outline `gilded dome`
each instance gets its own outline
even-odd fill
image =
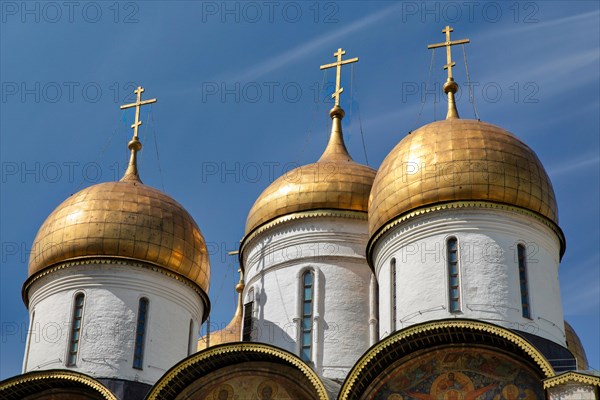
[[[103,257],[129,259],[153,264],[185,277],[196,283],[207,293],[210,273],[209,259],[204,239],[196,223],[187,211],[173,199],[160,191],[141,183],[136,177],[116,182],[101,183],[82,190],[68,198],[54,210],[39,229],[32,248],[28,271],[30,277],[47,267],[61,262],[86,258]]]
[[[206,335],[200,338],[197,343],[197,351],[201,351],[220,344],[238,342],[241,340],[243,325],[243,310],[242,293],[245,286],[242,280],[236,286],[236,291],[238,294],[237,306],[233,317],[226,327],[218,331],[210,332]]]
[[[577,370],[585,370],[589,369],[589,366],[585,350],[577,334],[571,325],[565,321],[564,322],[565,328],[566,342],[568,350],[573,354],[577,362]]]
[[[501,203],[535,212],[558,224],[557,204],[551,182],[542,164],[534,152],[514,135],[495,125],[474,120],[452,118],[428,124],[406,136],[385,158],[375,178],[369,201],[369,231],[371,236],[393,219],[412,210],[425,206],[454,201],[484,201]]]
[[[376,171],[370,167],[354,162],[350,156],[344,144],[341,123],[345,112],[337,105],[330,113],[332,120],[332,130],[328,145],[320,159],[314,163],[299,167],[286,173],[277,179],[263,191],[254,204],[249,213],[246,223],[246,235],[262,224],[278,217],[297,212],[319,209],[327,209],[346,210],[367,212],[369,195]]]

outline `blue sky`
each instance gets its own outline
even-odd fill
[[[55,207],[69,195],[94,183],[118,179],[126,166],[133,111],[119,111],[139,83],[146,88],[145,98],[157,97],[159,102],[142,112],[140,171],[145,183],[165,191],[185,206],[197,221],[210,247],[212,269],[211,296],[213,324],[226,323],[234,310],[237,263],[226,252],[237,249],[249,208],[271,181],[292,167],[316,161],[324,148],[329,131],[328,100],[335,74],[318,70],[320,65],[333,62],[333,53],[339,46],[361,61],[344,70],[342,106],[346,109],[344,128],[348,149],[356,160],[377,167],[395,144],[414,128],[445,116],[445,103],[434,103],[434,94],[424,95],[437,87],[438,102],[445,76],[445,52],[437,50],[430,79],[431,54],[426,45],[443,41],[442,28],[450,23],[454,39],[471,38],[465,49],[479,118],[510,130],[535,150],[551,177],[559,204],[560,225],[567,237],[567,250],[559,270],[565,317],[579,333],[593,368],[600,368],[599,140],[600,124],[600,15],[598,2],[571,1],[507,2],[230,2],[72,2],[5,2],[1,3],[0,51],[1,229],[1,379],[20,373],[28,317],[19,292],[27,274],[28,251],[39,226]],[[475,117],[468,99],[462,48],[454,47],[455,77],[463,89],[458,104],[462,118]]]

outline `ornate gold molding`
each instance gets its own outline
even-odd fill
[[[153,387],[149,394],[147,395],[146,400],[162,400],[161,395],[161,391],[165,388],[180,374],[184,373],[186,369],[191,368],[205,362],[209,362],[211,358],[226,354],[235,353],[260,353],[267,354],[285,361],[292,366],[295,367],[307,377],[312,384],[318,395],[320,400],[329,400],[324,386],[316,373],[305,363],[299,358],[291,353],[269,345],[259,343],[241,342],[230,344],[226,344],[213,347],[198,353],[184,360],[168,371]]]
[[[565,384],[569,382],[574,382],[589,385],[600,387],[600,376],[595,376],[589,375],[574,371],[571,371],[543,380],[544,389],[548,389],[556,386]]]
[[[391,220],[381,227],[376,233],[371,236],[367,245],[367,259],[372,269],[372,253],[376,242],[391,229],[398,225],[416,217],[433,212],[452,209],[493,209],[513,212],[533,218],[550,228],[558,236],[560,243],[560,257],[563,257],[566,247],[566,240],[562,231],[558,225],[546,217],[532,211],[522,208],[505,204],[488,201],[453,201],[430,206],[422,207],[401,215]]]
[[[445,320],[421,324],[412,326],[398,332],[380,341],[359,359],[348,375],[340,391],[339,400],[348,400],[355,383],[365,369],[376,356],[390,347],[397,343],[418,335],[436,330],[440,330],[453,328],[474,330],[493,334],[502,338],[512,343],[529,355],[534,362],[539,366],[548,379],[555,375],[554,371],[551,365],[539,350],[522,337],[502,327],[478,321],[460,320]]]
[[[242,270],[244,270],[243,253],[247,244],[257,236],[274,227],[290,221],[308,218],[329,217],[362,220],[366,221],[368,218],[368,213],[361,211],[340,210],[328,209],[317,209],[319,210],[314,210],[291,213],[274,219],[268,222],[263,224],[256,228],[244,237],[240,243],[239,252],[239,263]]]
[[[170,278],[174,279],[190,288],[200,296],[204,304],[203,322],[207,319],[210,312],[210,301],[208,296],[198,284],[191,280],[170,270],[152,263],[142,262],[136,259],[121,257],[111,257],[104,256],[100,257],[81,257],[57,263],[41,270],[28,278],[23,285],[22,292],[22,299],[28,309],[29,301],[28,290],[34,282],[54,272],[72,267],[95,264],[115,264],[125,266],[133,266],[157,272]]]
[[[62,380],[75,382],[94,390],[100,394],[105,400],[118,400],[118,398],[103,385],[96,380],[86,375],[72,371],[43,371],[31,372],[11,378],[0,384],[0,397],[4,398],[1,393],[21,385],[26,385],[33,382],[48,380]],[[40,389],[36,386],[36,390]]]

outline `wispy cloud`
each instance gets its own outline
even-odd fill
[[[564,313],[570,315],[585,314],[591,312],[598,312],[600,309],[600,289],[598,267],[600,260],[600,256],[597,252],[576,269],[581,273],[569,274],[569,279],[562,280],[561,290],[563,299]]]
[[[558,165],[548,167],[548,171],[549,175],[553,177],[557,177],[567,173],[570,173],[596,165],[600,164],[600,155],[596,154],[594,155],[590,155],[576,159],[565,162]]]
[[[221,77],[216,80],[233,81],[242,81],[253,80],[261,76],[265,75],[303,58],[305,56],[326,44],[336,40],[344,36],[354,32],[359,31],[393,15],[392,10],[399,8],[399,4],[394,5],[373,13],[355,21],[337,30],[318,37],[310,41],[274,56],[240,71],[230,73],[225,77]]]
[[[594,11],[520,26],[513,29],[499,29],[489,30],[478,36],[478,41],[484,42],[490,40],[498,41],[501,36],[513,36],[508,41],[522,42],[525,34],[527,44],[519,48],[512,48],[516,52],[521,51],[518,64],[513,68],[502,69],[500,73],[494,70],[493,78],[497,81],[513,81],[517,76],[520,81],[531,80],[539,83],[543,81],[553,83],[544,87],[554,92],[558,90],[597,80],[597,74],[582,74],[582,69],[597,64],[600,57],[600,53],[597,47],[583,47],[580,40],[582,32],[588,32],[592,35],[598,32],[598,19],[600,15],[600,11]],[[559,55],[549,49],[557,47],[569,49]],[[548,36],[548,32],[558,28],[564,33],[560,35]]]
[[[478,40],[489,39],[493,37],[498,37],[506,35],[520,35],[526,32],[530,32],[538,30],[547,30],[548,28],[561,27],[563,31],[568,26],[580,27],[582,24],[589,23],[596,25],[600,14],[600,10],[595,10],[593,11],[587,12],[575,15],[572,15],[556,19],[547,20],[535,23],[522,24],[509,29],[499,29],[491,30],[484,34],[478,36]]]

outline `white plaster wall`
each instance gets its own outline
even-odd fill
[[[391,333],[391,303],[390,260],[396,257],[397,273],[397,305],[396,330],[418,323],[439,319],[456,317],[477,319],[535,334],[565,346],[563,317],[558,278],[560,244],[557,235],[547,226],[532,217],[502,210],[442,210],[416,217],[395,227],[379,240],[373,254],[375,269],[379,281],[380,331],[381,339]],[[460,263],[461,312],[449,313],[449,293],[445,243],[451,235],[458,239]],[[522,317],[517,251],[519,242],[527,246],[527,269],[531,319]]]
[[[579,384],[572,383],[558,386],[548,389],[548,396],[549,400],[597,400],[596,392],[597,392],[595,387],[591,385]]]
[[[136,266],[94,264],[82,266],[75,266],[51,273],[33,284],[29,291],[30,301],[29,308],[30,316],[35,311],[35,318],[29,330],[28,345],[25,356],[24,372],[49,369],[64,368],[88,374],[94,377],[116,378],[152,384],[172,366],[188,355],[190,318],[194,320],[194,326],[199,326],[204,310],[200,297],[192,288],[160,273]],[[66,364],[74,297],[79,291],[85,294],[81,336],[76,366],[67,368]],[[150,300],[142,370],[133,369],[135,331],[139,301],[142,296]]]
[[[359,220],[343,218],[321,217],[289,221],[268,230],[249,242],[244,253],[245,278],[244,303],[248,298],[248,292],[253,289],[255,298],[254,323],[256,328],[252,341],[266,342],[300,355],[300,345],[297,336],[301,316],[302,286],[301,278],[304,271],[311,269],[315,275],[315,298],[313,302],[313,359],[315,371],[328,378],[344,379],[358,358],[369,346],[371,308],[369,300],[372,273],[366,261],[364,253],[368,237],[366,220]]]

